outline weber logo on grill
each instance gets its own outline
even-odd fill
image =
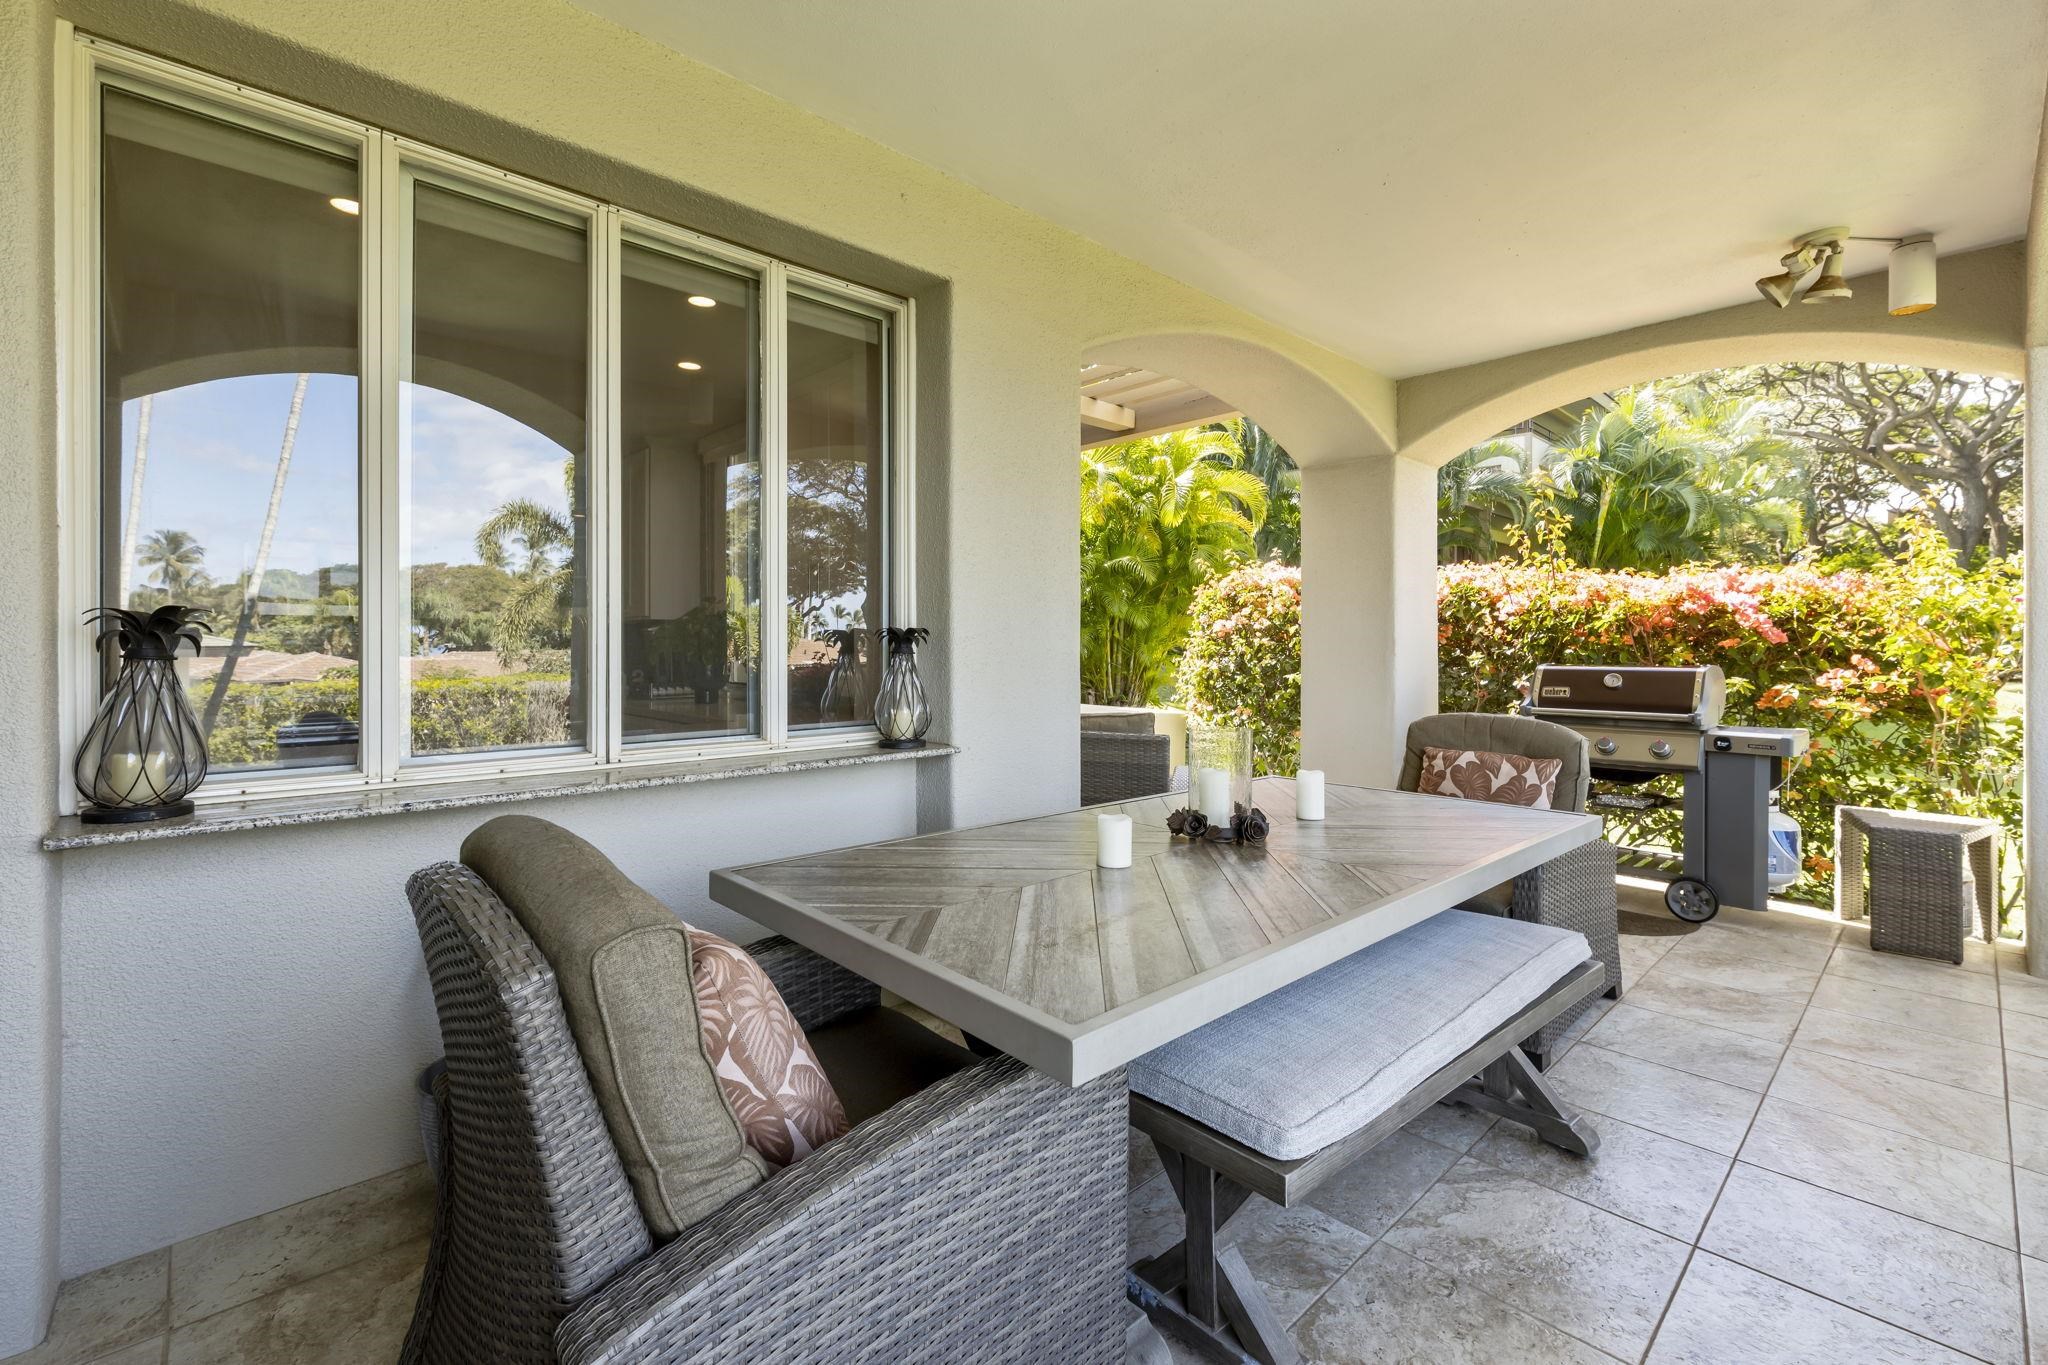
[[[1572,695],[1570,687],[1556,686],[1541,688],[1541,696],[1548,697],[1568,698]]]

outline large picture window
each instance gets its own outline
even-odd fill
[[[348,121],[81,37],[69,158],[88,256],[65,268],[67,327],[85,335],[67,379],[74,451],[66,593],[73,606],[191,604],[207,613],[203,648],[178,667],[207,737],[212,774],[200,800],[726,755],[758,749],[865,741],[879,667],[875,630],[906,614],[908,527],[908,304]],[[67,725],[88,712],[109,678],[86,642],[67,653]]]

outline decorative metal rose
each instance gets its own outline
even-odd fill
[[[1256,846],[1264,844],[1270,830],[1270,820],[1259,808],[1237,805],[1228,823],[1211,822],[1201,810],[1190,807],[1174,810],[1165,818],[1170,834],[1192,840],[1206,840],[1212,842],[1237,842]]]
[[[179,644],[189,641],[197,652],[206,620],[197,608],[167,604],[148,614],[106,606],[87,613],[87,620],[100,627],[95,646],[104,649],[111,640],[120,646],[121,667],[95,715],[74,762],[74,782],[87,803],[80,817],[90,823],[140,822],[190,813],[194,805],[187,797],[207,776],[206,740],[175,673],[174,660]]]

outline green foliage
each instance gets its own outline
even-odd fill
[[[413,681],[411,718],[412,752],[419,755],[476,748],[558,744],[568,739],[568,678],[560,674],[526,673],[487,678],[425,677]],[[328,711],[360,723],[360,695],[355,671],[338,669],[316,681],[283,684],[232,683],[209,739],[209,760],[216,766],[267,764],[277,760],[276,731],[314,711]],[[211,682],[197,685],[202,699]]]
[[[1198,720],[1244,724],[1252,730],[1258,772],[1292,774],[1298,766],[1300,739],[1301,634],[1300,626],[1301,570],[1270,560],[1245,565],[1206,583],[1195,593],[1191,606],[1192,628],[1177,671],[1177,692],[1185,708]]]
[[[1266,488],[1268,512],[1256,535],[1254,553],[1260,559],[1276,558],[1285,564],[1298,565],[1300,561],[1300,473],[1288,453],[1276,443],[1271,435],[1251,419],[1239,416],[1205,428],[1225,438],[1224,453],[1234,465],[1257,476]]]
[[[358,595],[353,588],[341,588],[313,600],[311,614],[303,616],[262,616],[263,626],[249,634],[247,643],[256,648],[294,654],[319,653],[348,658],[358,658]]]
[[[1961,569],[1943,537],[1925,529],[1910,540],[1905,559],[1831,574],[1800,565],[1771,569],[1693,567],[1657,576],[1582,568],[1548,554],[1525,562],[1444,566],[1438,577],[1440,704],[1444,710],[1508,711],[1521,700],[1516,684],[1538,663],[1720,664],[1729,677],[1729,723],[1806,728],[1813,750],[1786,782],[1781,805],[1803,828],[1808,875],[1793,894],[1824,899],[1833,886],[1833,809],[1841,803],[1993,817],[2007,829],[2007,911],[2017,902],[2022,774],[2021,723],[2000,700],[2000,690],[2019,678],[2022,616],[2019,564],[2010,558]],[[1670,844],[1677,834],[1676,811],[1610,818],[1621,841]]]
[[[165,528],[151,533],[136,549],[136,564],[147,572],[153,585],[162,589],[170,599],[183,599],[195,589],[210,583],[204,567],[205,549],[188,531]]]
[[[568,645],[576,582],[575,564],[578,536],[571,518],[536,501],[522,498],[502,504],[478,527],[473,543],[483,567],[509,575],[509,590],[496,610],[492,642],[507,660]],[[564,480],[568,502],[573,506],[577,497],[575,460],[564,461]]]
[[[1609,406],[1596,406],[1583,417],[1566,445],[1553,447],[1531,436],[1519,443],[1501,439],[1468,451],[1449,463],[1439,475],[1440,559],[1453,562],[1494,560],[1555,523],[1566,553],[1576,562],[1602,568],[1662,569],[1707,559],[1781,558],[1799,536],[1798,449],[1771,433],[1762,403],[1713,395],[1693,385],[1665,392],[1650,386],[1619,394]]]
[[[1174,653],[1189,628],[1188,609],[1195,590],[1204,580],[1251,557],[1269,504],[1264,483],[1255,474],[1232,465],[1226,438],[1213,431],[1185,431],[1081,452],[1082,685],[1084,695],[1102,704],[1144,705],[1154,701],[1171,677]]]
[[[1439,558],[1441,562],[1488,562],[1502,557],[1533,528],[1538,495],[1536,469],[1527,447],[1506,439],[1498,439],[1469,449],[1445,464],[1439,471],[1437,499]]]

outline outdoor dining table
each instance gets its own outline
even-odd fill
[[[1170,836],[1165,816],[1186,798],[1162,796],[720,870],[711,875],[712,898],[961,1028],[968,1034],[1069,1085],[1081,1085],[1203,1025],[1600,836],[1598,817],[1335,784],[1327,788],[1325,820],[1297,821],[1292,779],[1263,777],[1254,783],[1254,802],[1271,820],[1263,845],[1192,842]],[[1118,809],[1133,817],[1133,864],[1120,870],[1096,867],[1096,814]]]

